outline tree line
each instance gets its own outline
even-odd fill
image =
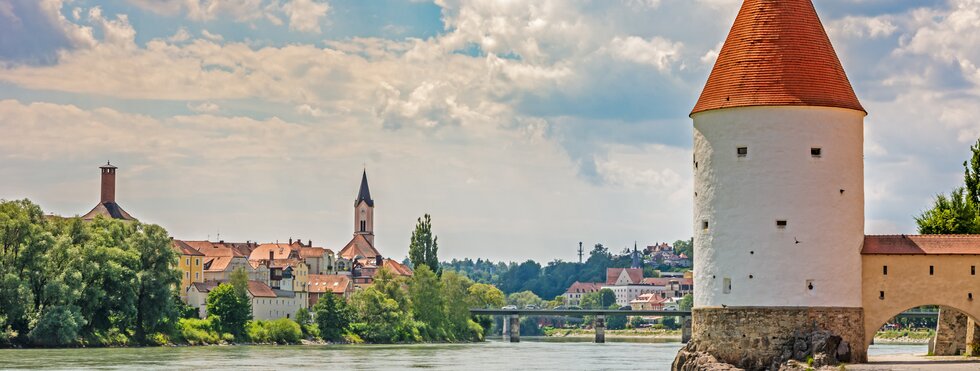
[[[915,220],[920,234],[980,234],[980,139],[970,147],[971,153],[970,158],[963,162],[964,172],[963,185],[955,187],[949,194],[939,194],[934,198],[932,207],[922,212]]]
[[[556,259],[543,266],[534,260],[528,260],[521,263],[494,262],[482,259],[455,259],[440,264],[441,269],[456,271],[467,276],[476,282],[493,284],[507,294],[525,291],[529,291],[542,298],[550,299],[562,294],[575,282],[606,282],[606,268],[626,268],[632,266],[631,249],[624,249],[620,254],[614,254],[601,244],[596,244],[589,253],[587,260],[582,263],[564,261]],[[667,266],[644,265],[644,277],[659,277],[658,271],[684,270]],[[690,240],[677,240],[673,245],[678,254],[683,253],[693,258],[693,247]]]

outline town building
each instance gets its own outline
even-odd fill
[[[173,249],[178,253],[178,268],[181,274],[181,283],[179,289],[179,295],[182,301],[187,302],[187,289],[194,283],[204,282],[203,260],[205,256],[197,250],[182,241],[171,239]]]
[[[704,352],[722,362],[750,369],[770,368],[805,333],[824,330],[842,338],[833,356],[844,362],[864,362],[873,333],[890,318],[912,307],[933,304],[956,309],[976,320],[980,306],[972,297],[980,283],[972,268],[980,264],[980,236],[864,236],[864,110],[858,100],[810,0],[745,0],[690,116],[694,124],[694,154],[691,165],[694,175],[694,298],[692,342],[678,354],[678,362],[689,361]],[[964,321],[964,326],[974,331],[975,323]],[[675,362],[675,369],[686,367]]]
[[[580,306],[582,298],[587,294],[599,291],[602,287],[602,283],[597,283],[581,282],[575,281],[566,291],[563,295],[564,303],[569,306]]]
[[[312,308],[322,295],[331,294],[335,295],[344,300],[348,299],[354,290],[353,282],[348,275],[332,274],[311,274],[309,278],[308,290],[309,296],[309,307]]]
[[[655,293],[646,293],[638,296],[629,302],[629,304],[632,310],[654,310],[658,311],[665,310],[664,305],[669,299],[665,298]]]
[[[307,308],[308,299],[306,294],[274,289],[262,282],[249,280],[247,288],[247,293],[251,302],[253,318],[257,320],[270,320],[282,318],[295,318],[295,313],[301,308]],[[188,291],[188,305],[197,308],[200,318],[207,318],[207,308],[206,301],[208,293],[217,286],[228,281],[206,281],[192,284]]]
[[[118,168],[107,161],[106,165],[100,167],[101,173],[101,193],[99,203],[90,211],[80,218],[85,221],[91,221],[100,216],[107,218],[128,221],[136,221],[136,219],[123,209],[116,201],[116,172]]]

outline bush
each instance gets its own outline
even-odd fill
[[[217,344],[219,341],[219,336],[212,323],[211,319],[204,319],[184,318],[179,320],[178,324],[180,332],[180,337],[186,342],[193,345],[206,344]]]
[[[46,346],[60,346],[69,345],[75,342],[78,337],[79,330],[83,326],[85,322],[81,315],[77,311],[72,308],[65,306],[56,306],[45,311],[38,322],[36,326],[29,334],[30,341],[35,345]]]
[[[257,320],[249,322],[247,326],[247,333],[252,342],[263,343],[293,344],[299,342],[303,335],[300,326],[292,320],[284,318],[270,321]]]

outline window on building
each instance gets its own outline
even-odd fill
[[[200,260],[199,258],[195,258],[195,265],[198,266],[200,265]]]
[[[879,298],[880,300],[884,300],[885,298],[885,293],[884,291],[880,291],[879,294]]]
[[[723,281],[723,293],[728,294],[731,292],[732,288],[731,279],[729,278],[724,278]]]
[[[972,293],[968,293],[968,300],[972,300],[971,301],[973,300],[973,296]]]
[[[888,266],[886,265],[884,266],[883,267],[883,275],[887,275],[888,273]]]
[[[709,222],[707,220],[703,220],[702,223],[702,228],[705,232],[706,231],[709,229]]]
[[[195,272],[195,279],[200,279],[200,272]]]
[[[785,229],[787,225],[787,221],[785,220],[777,220],[776,223],[777,228],[784,229]]]
[[[971,266],[971,275],[976,275],[976,268],[975,266]]]
[[[190,272],[185,272],[185,277],[189,279],[190,277]]]
[[[739,157],[743,157],[747,156],[748,151],[747,147],[737,147],[737,156]]]
[[[366,231],[366,221],[362,220],[361,222],[360,220],[360,231],[362,232]]]
[[[821,157],[822,153],[822,152],[821,148],[815,147],[814,147],[810,149],[811,156],[815,158],[817,158]]]
[[[813,290],[814,288],[813,280],[806,280],[806,286],[807,290]]]
[[[185,265],[188,265],[189,267],[190,263],[190,258],[185,258]]]
[[[930,275],[934,275],[934,266],[930,265],[929,269],[929,273]]]

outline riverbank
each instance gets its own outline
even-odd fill
[[[626,329],[622,330],[605,330],[605,338],[640,338],[663,339],[675,339],[679,341],[681,338],[681,330],[650,329]],[[550,329],[545,332],[546,337],[561,338],[591,338],[595,336],[595,331],[592,329]]]

